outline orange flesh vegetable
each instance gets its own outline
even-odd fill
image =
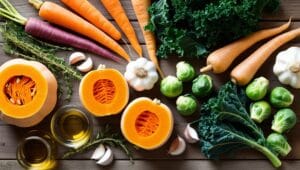
[[[6,62],[0,68],[0,88],[4,89],[0,93],[0,108],[2,115],[3,120],[10,124],[22,127],[27,127],[32,126],[37,124],[53,110],[56,104],[57,98],[57,82],[53,74],[42,64],[38,62],[34,61],[29,61],[21,59],[14,59]]]
[[[114,84],[111,80],[103,79],[99,79],[94,85],[94,96],[97,101],[102,104],[110,104],[114,98],[115,96],[116,89]]]
[[[111,22],[105,18],[105,16],[94,6],[87,0],[61,0],[61,2],[62,2],[76,12],[81,16],[100,29],[109,35],[116,40],[120,40],[121,38],[121,34]]]
[[[47,1],[42,4],[42,5],[39,10],[39,16],[44,19],[52,23],[66,28],[85,36],[97,42],[110,49],[121,56],[128,61],[130,61],[130,57],[126,52],[119,44],[106,34],[102,31],[82,18],[78,16],[72,12],[52,2],[48,1]]]
[[[143,111],[137,118],[135,124],[137,133],[140,135],[145,137],[150,136],[155,133],[159,125],[159,119],[156,115],[156,114],[149,111]]]
[[[85,75],[80,84],[79,90],[79,94],[81,102],[86,109],[94,115],[99,117],[112,115],[120,113],[123,108],[125,107],[128,102],[129,98],[129,89],[126,81],[122,74],[118,71],[114,69],[101,68],[97,70],[92,71]]]
[[[146,97],[142,97],[136,99],[130,103],[124,111],[121,120],[121,129],[124,136],[128,141],[137,146],[144,149],[149,150],[155,149],[163,145],[169,138],[172,132],[173,128],[173,116],[169,108],[165,105],[161,103],[156,99],[152,100]]]
[[[15,104],[22,105],[29,103],[33,98],[35,95],[36,89],[36,85],[34,81],[30,78],[26,76],[15,76],[8,81],[5,86],[5,92],[7,96],[11,103]]]

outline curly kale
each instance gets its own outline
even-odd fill
[[[223,45],[246,35],[256,30],[257,28],[258,22],[265,8],[267,8],[267,11],[272,11],[278,8],[279,4],[279,0],[158,0],[153,3],[149,9],[149,12],[151,16],[150,21],[146,28],[151,31],[155,32],[160,45],[157,53],[161,58],[165,58],[170,55],[197,57],[203,57],[210,51]]]
[[[198,129],[197,129],[200,139],[201,137],[200,144],[202,152],[209,158],[217,159],[222,154],[234,151],[239,149],[250,148],[254,149],[264,154],[272,163],[276,167],[281,166],[281,162],[274,152],[269,148],[263,133],[261,129],[251,119],[248,112],[247,113],[248,103],[247,98],[243,90],[232,83],[228,83],[222,86],[217,96],[212,98],[201,106],[201,116],[198,122]]]

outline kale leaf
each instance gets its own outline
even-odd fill
[[[212,98],[201,106],[201,116],[198,125],[198,134],[201,139],[200,142],[201,149],[206,157],[216,159],[222,154],[236,150],[246,148],[252,148],[257,150],[264,154],[272,163],[276,167],[281,166],[281,162],[276,155],[271,149],[269,149],[266,143],[266,139],[262,131],[251,119],[247,110],[248,101],[244,91],[232,83],[227,83],[221,87],[217,96]]]
[[[161,58],[165,58],[170,55],[197,57],[203,57],[210,51],[214,49],[250,33],[256,30],[258,22],[265,7],[270,11],[278,8],[279,4],[279,0],[155,0],[148,10],[151,16],[150,21],[146,29],[153,31],[156,35],[159,43],[159,47],[157,53]]]

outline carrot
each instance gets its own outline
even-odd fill
[[[291,18],[288,23],[285,24],[278,27],[258,31],[247,36],[246,37],[236,41],[221,48],[213,52],[208,56],[207,61],[207,66],[204,67],[200,69],[200,72],[204,72],[211,71],[211,70],[215,73],[222,73],[226,71],[230,66],[235,59],[243,52],[256,43],[264,39],[271,37],[280,33],[289,28],[291,22]]]
[[[155,37],[153,33],[144,29],[145,27],[148,23],[150,18],[149,14],[147,10],[151,4],[151,0],[131,0],[135,14],[137,18],[144,37],[146,44],[146,46],[150,60],[155,64],[158,71],[161,77],[164,77],[164,75],[159,65],[156,55],[156,42]]]
[[[0,15],[8,19],[18,23],[25,26],[25,32],[34,37],[56,43],[73,47],[96,54],[100,56],[108,58],[113,60],[119,62],[120,58],[111,52],[99,46],[91,40],[85,39],[77,35],[67,32],[52,25],[46,22],[36,18],[30,18],[28,19],[24,17],[10,4],[8,0],[1,0],[0,2],[3,7],[4,8],[0,8]]]
[[[249,83],[254,76],[258,70],[263,64],[271,55],[273,52],[286,43],[294,39],[299,36],[300,36],[300,28],[298,28],[291,31],[279,35],[266,43],[258,49],[247,58],[241,63],[232,70],[231,75],[231,81],[239,85],[245,85]]]
[[[139,56],[142,56],[142,49],[137,39],[134,29],[129,20],[119,0],[101,0],[102,3],[111,16],[114,18],[118,25],[124,33],[128,39],[132,46]]]
[[[61,0],[61,2],[62,2],[76,12],[81,16],[100,29],[106,33],[114,39],[117,40],[121,39],[121,34],[112,23],[105,18],[102,13],[98,10],[87,0]]]
[[[96,27],[75,14],[68,10],[52,2],[46,1],[48,2],[44,2],[40,0],[29,0],[29,4],[30,2],[35,8],[39,9],[39,16],[48,21],[66,28],[90,38],[105,46],[118,54],[128,61],[130,61],[130,57],[129,56],[123,48],[115,41],[103,32]]]

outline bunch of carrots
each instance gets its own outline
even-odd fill
[[[62,0],[60,1],[74,11],[74,13],[65,8],[64,8],[57,4],[48,1],[44,2],[41,0],[29,0],[29,3],[39,10],[39,16],[49,22],[73,31],[97,42],[124,58],[125,60],[130,61],[130,56],[126,52],[116,41],[121,39],[121,34],[115,26],[104,17],[102,13],[87,0]],[[142,49],[139,43],[135,32],[119,0],[100,0],[108,12],[115,20],[117,24],[128,39],[136,53],[141,57],[142,55]],[[147,9],[150,5],[151,1],[149,0],[144,1],[132,0],[132,4],[141,28],[142,29],[150,59],[154,62],[161,76],[163,76],[156,57],[155,37],[149,31],[144,31],[144,26],[149,22],[149,16]]]

